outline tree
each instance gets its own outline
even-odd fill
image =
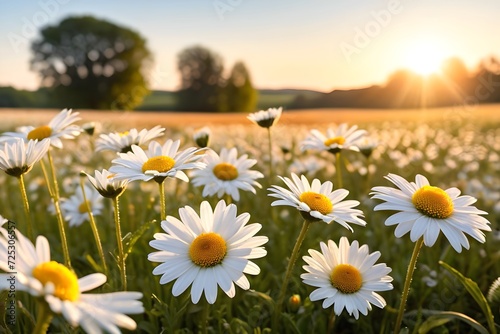
[[[151,58],[151,54],[146,45],[145,39],[135,31],[112,23],[89,16],[66,18],[57,25],[45,27],[41,31],[41,38],[32,42],[32,49],[34,56],[31,62],[33,69],[41,74],[42,86],[51,88],[54,97],[64,106],[93,108],[98,109],[131,109],[142,102],[143,97],[149,92],[146,86],[145,72]]]
[[[233,67],[229,78],[227,82],[225,91],[226,95],[227,111],[234,111],[251,112],[255,110],[258,94],[252,85],[249,73],[243,62],[237,62]]]
[[[456,57],[451,57],[453,58],[446,59],[443,63],[441,67],[443,75],[449,79],[459,84],[463,84],[465,82],[469,79],[469,74],[467,68],[464,63],[461,59]]]
[[[180,110],[191,111],[220,111],[224,110],[224,105],[222,92],[224,82],[222,74],[223,72],[223,65],[222,58],[208,49],[201,46],[194,46],[181,51],[178,56],[178,67],[181,77],[181,88],[178,93],[178,102]]]

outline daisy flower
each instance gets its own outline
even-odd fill
[[[51,260],[48,240],[43,236],[38,236],[35,246],[17,230],[16,250],[18,255],[16,259],[16,291],[25,291],[35,297],[41,297],[53,313],[62,315],[73,327],[81,326],[87,333],[102,333],[103,330],[114,333],[120,333],[119,327],[131,330],[137,329],[135,321],[124,314],[139,314],[145,312],[142,303],[138,300],[142,298],[142,292],[119,292],[99,294],[84,293],[104,284],[107,279],[105,275],[97,273],[78,278],[73,272],[63,265]],[[10,283],[8,279],[12,276],[6,257],[0,259],[0,269],[8,273],[0,275],[0,290],[9,289]],[[0,226],[0,254],[6,254],[9,246],[8,241],[13,239],[13,235]]]
[[[343,150],[359,151],[357,144],[358,140],[362,138],[366,134],[366,130],[356,130],[359,128],[355,125],[349,128],[346,123],[341,123],[337,129],[328,128],[325,135],[316,129],[310,130],[310,136],[305,139],[301,144],[302,151],[309,149],[324,151],[325,150],[335,154]]]
[[[246,291],[251,287],[245,274],[256,275],[260,273],[260,268],[250,260],[263,257],[267,254],[266,250],[261,246],[267,242],[269,238],[262,236],[253,236],[263,227],[257,223],[246,225],[250,218],[249,213],[244,213],[237,216],[237,207],[233,204],[228,205],[221,199],[213,211],[207,200],[201,203],[199,216],[191,207],[187,206],[179,209],[180,220],[169,215],[166,220],[162,221],[161,226],[166,233],[158,233],[153,236],[157,239],[150,242],[150,246],[160,251],[149,254],[148,259],[153,262],[162,262],[152,272],[156,275],[161,275],[160,284],[165,284],[175,280],[172,290],[173,296],[179,296],[191,285],[191,299],[194,304],[198,303],[203,292],[207,301],[212,304],[216,301],[218,286],[231,298],[235,296],[235,284]]]
[[[318,179],[314,179],[311,184],[303,174],[300,179],[296,174],[291,173],[292,179],[278,176],[283,180],[290,190],[275,185],[267,189],[272,192],[268,196],[279,198],[270,205],[275,206],[283,205],[295,207],[307,221],[317,221],[321,220],[328,224],[335,221],[352,232],[353,230],[348,223],[365,226],[366,222],[362,220],[363,214],[361,210],[352,208],[360,204],[358,201],[353,200],[341,201],[350,193],[344,189],[339,189],[332,191],[333,185],[329,180],[322,184]]]
[[[126,188],[129,180],[114,180],[114,174],[103,168],[102,172],[95,170],[95,177],[85,173],[91,183],[94,187],[103,197],[110,198],[115,198],[121,195]]]
[[[456,188],[443,189],[430,185],[426,177],[420,175],[416,176],[415,182],[409,182],[394,173],[385,177],[400,189],[379,186],[372,188],[372,198],[382,200],[386,202],[376,206],[373,210],[395,210],[399,212],[389,217],[385,222],[386,226],[396,225],[395,236],[399,238],[410,231],[410,239],[414,242],[422,237],[426,246],[433,246],[441,231],[456,251],[461,253],[462,247],[469,249],[469,241],[464,234],[468,234],[481,243],[485,243],[485,234],[480,230],[491,231],[488,220],[481,216],[488,213],[471,206],[477,200],[470,196],[460,196],[460,190]]]
[[[360,153],[361,153],[367,158],[369,158],[374,150],[379,144],[379,142],[372,137],[365,136],[360,139],[357,143]]]
[[[223,148],[219,156],[215,151],[208,151],[205,156],[204,161],[207,165],[204,169],[192,171],[193,178],[192,183],[195,186],[204,186],[202,197],[210,196],[217,194],[219,198],[226,194],[230,195],[237,202],[240,198],[239,189],[257,194],[254,187],[262,187],[255,179],[264,177],[262,173],[248,169],[257,163],[257,160],[246,158],[249,157],[245,154],[238,158],[236,148],[229,149]]]
[[[4,143],[3,149],[0,150],[0,169],[4,171],[7,174],[13,176],[18,177],[30,171],[35,163],[42,159],[47,152],[50,146],[50,142],[47,138],[41,141],[35,140],[29,140],[26,144],[22,139],[18,138],[13,141]]]
[[[145,129],[138,131],[134,128],[125,132],[116,132],[108,134],[101,134],[96,141],[96,147],[95,151],[109,150],[121,153],[126,153],[132,150],[131,149],[132,145],[142,146],[147,144],[153,139],[163,136],[165,128],[161,127],[158,125],[149,130]]]
[[[303,260],[308,264],[302,267],[307,273],[300,275],[305,284],[318,288],[309,295],[312,302],[324,299],[322,305],[324,309],[334,305],[334,313],[339,316],[344,309],[358,320],[360,314],[367,315],[372,308],[372,304],[380,308],[384,308],[386,303],[383,297],[375,292],[393,290],[392,279],[388,274],[392,270],[383,263],[375,264],[382,254],[377,251],[369,254],[368,245],[359,246],[358,241],[353,241],[351,245],[346,237],[342,237],[338,245],[330,239],[327,244],[320,242],[321,253],[312,249],[308,251],[311,256],[304,256]]]
[[[182,170],[203,168],[206,164],[196,161],[204,157],[197,153],[203,150],[192,147],[179,152],[180,141],[168,140],[162,145],[155,141],[150,142],[148,150],[144,151],[141,147],[132,144],[132,152],[123,153],[119,153],[120,157],[111,161],[114,165],[110,168],[110,172],[115,173],[115,180],[127,180],[132,181],[139,180],[148,181],[152,179],[160,183],[167,177],[174,177],[187,182],[190,180]]]
[[[67,199],[61,199],[61,208],[65,220],[68,221],[70,227],[74,226],[78,226],[89,219],[87,207],[87,204],[84,200],[81,188],[77,188],[75,194]],[[103,208],[102,199],[100,194],[93,188],[86,185],[84,187],[87,200],[93,215],[100,215]]]
[[[193,138],[196,143],[198,147],[203,148],[207,147],[208,145],[211,133],[210,128],[206,127],[203,127],[194,133]]]
[[[273,124],[277,123],[282,113],[282,107],[278,107],[280,108],[270,108],[267,110],[263,110],[253,113],[250,114],[246,117],[250,120],[261,127],[266,128],[270,128]]]
[[[61,139],[72,139],[79,135],[83,131],[81,127],[72,123],[80,120],[79,112],[72,113],[72,109],[64,109],[51,120],[48,125],[38,126],[40,127],[26,126],[20,127],[17,132],[5,132],[1,138],[0,136],[0,141],[9,141],[15,138],[21,138],[26,141],[31,140],[42,140],[46,138],[50,140],[50,145],[59,148],[63,147]]]

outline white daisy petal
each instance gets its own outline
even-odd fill
[[[258,160],[248,159],[246,154],[237,159],[237,149],[233,147],[230,149],[223,148],[219,155],[213,151],[207,152],[204,162],[207,167],[192,172],[194,186],[204,186],[203,193],[207,195],[212,195],[216,194],[219,198],[227,194],[235,201],[239,201],[240,197],[239,190],[249,191],[255,194],[255,186],[260,187],[260,184],[256,182],[256,179],[264,177],[262,173],[248,169],[256,164]]]
[[[301,142],[300,146],[302,151],[310,149],[314,150],[327,151],[334,153],[340,152],[342,150],[348,150],[359,151],[358,143],[367,132],[364,130],[357,130],[357,125],[348,128],[348,124],[342,123],[335,129],[329,127],[326,131],[326,136],[316,129],[311,130],[309,136]]]
[[[344,309],[357,319],[360,313],[366,315],[371,308],[370,302],[379,307],[385,307],[385,300],[373,292],[391,290],[393,287],[391,283],[392,279],[388,274],[391,270],[385,263],[373,264],[380,256],[379,251],[369,254],[367,245],[360,246],[356,240],[350,245],[346,237],[342,237],[338,246],[332,240],[328,240],[328,248],[324,242],[320,243],[321,253],[314,250],[309,250],[309,254],[315,258],[305,256],[304,260],[309,264],[303,267],[306,272],[300,276],[304,283],[317,288],[309,296],[312,301],[324,300],[322,306],[326,308],[333,305],[335,314],[340,315]]]
[[[342,201],[349,193],[346,189],[337,189],[332,191],[333,187],[329,180],[322,184],[318,179],[314,179],[311,184],[304,175],[298,176],[292,172],[291,178],[281,177],[290,190],[275,185],[267,189],[270,191],[269,196],[280,199],[271,203],[272,206],[282,205],[287,206],[291,206],[302,212],[303,217],[311,221],[323,221],[328,224],[334,221],[346,228],[353,231],[349,224],[366,225],[366,222],[362,221],[363,214],[361,210],[352,208],[360,203],[352,200]]]
[[[17,230],[16,234],[17,238],[16,242],[19,259],[17,270],[17,290],[26,291],[36,298],[40,297],[44,298],[52,312],[62,316],[71,326],[76,327],[80,326],[85,330],[95,333],[106,331],[112,333],[120,333],[119,326],[131,330],[136,328],[136,322],[122,313],[138,314],[144,312],[144,308],[140,300],[143,295],[139,292],[119,292],[100,294],[84,293],[98,287],[106,282],[106,276],[99,273],[91,274],[78,279],[74,272],[63,265],[51,260],[48,241],[44,236],[37,236],[36,247]],[[7,242],[8,235],[4,228],[0,227],[0,250]]]
[[[154,236],[155,240],[150,241],[150,245],[162,251],[149,254],[148,259],[154,262],[162,262],[152,273],[156,275],[161,275],[160,284],[164,284],[176,280],[171,291],[174,296],[181,295],[191,284],[191,301],[196,304],[204,293],[207,303],[212,304],[216,302],[219,287],[231,298],[235,296],[236,291],[235,284],[243,289],[250,289],[250,284],[245,274],[256,275],[260,273],[260,268],[254,263],[248,260],[265,256],[268,252],[261,246],[268,241],[267,237],[254,236],[263,227],[259,224],[246,225],[250,219],[249,213],[243,213],[237,216],[237,206],[233,204],[228,205],[221,199],[213,210],[208,201],[201,202],[199,214],[189,206],[179,209],[180,220],[170,216],[161,224],[166,234],[157,232]],[[235,153],[224,152],[224,156],[235,159]]]
[[[461,252],[462,246],[468,250],[469,242],[464,234],[468,234],[480,242],[485,242],[484,231],[492,231],[488,221],[482,215],[487,213],[472,206],[477,200],[470,196],[460,196],[460,190],[456,188],[443,189],[432,186],[424,175],[417,175],[414,182],[409,182],[397,175],[389,174],[386,178],[400,189],[385,187],[374,187],[371,192],[372,198],[384,201],[376,206],[373,210],[392,210],[401,211],[386,218],[385,225],[389,226],[396,225],[395,236],[399,238],[410,231],[410,238],[414,243],[422,237],[425,244],[430,247],[434,245],[441,231],[456,251]]]

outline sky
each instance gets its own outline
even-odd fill
[[[236,61],[243,61],[251,73],[253,84],[258,88],[291,88],[310,89],[328,92],[334,89],[346,89],[384,83],[389,75],[398,69],[407,68],[423,73],[434,72],[442,60],[454,56],[461,58],[472,72],[483,59],[490,56],[500,57],[500,44],[497,37],[500,30],[500,0],[457,0],[453,1],[409,0],[285,0],[146,0],[142,1],[52,0],[27,0],[9,1],[0,1],[0,86],[11,85],[19,89],[37,89],[41,78],[29,66],[31,56],[30,43],[38,37],[38,30],[47,25],[55,25],[68,16],[92,15],[135,30],[147,39],[147,44],[154,56],[154,66],[150,77],[151,89],[176,90],[180,81],[176,66],[178,53],[189,46],[202,45],[222,56],[227,73]]]

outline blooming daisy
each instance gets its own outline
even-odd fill
[[[263,110],[253,113],[250,114],[246,117],[250,120],[261,127],[266,128],[270,128],[273,124],[277,123],[282,113],[282,107],[278,107],[280,108],[270,108],[267,110]]]
[[[358,319],[360,314],[367,315],[372,308],[371,304],[381,308],[385,307],[386,303],[383,297],[375,292],[393,290],[392,279],[388,274],[392,270],[383,263],[375,264],[382,254],[377,251],[369,254],[368,245],[359,246],[358,241],[353,241],[351,245],[346,237],[342,237],[338,245],[330,239],[327,244],[320,242],[321,253],[311,249],[307,252],[311,255],[302,257],[307,264],[302,268],[308,273],[303,273],[301,277],[304,283],[317,288],[310,295],[311,302],[324,299],[322,304],[323,308],[329,308],[333,303],[335,315],[340,315],[345,308],[348,313]]]
[[[379,199],[386,202],[376,206],[373,210],[395,210],[399,212],[389,217],[385,222],[386,226],[396,225],[395,236],[399,238],[410,231],[410,238],[414,243],[422,236],[426,246],[433,246],[442,231],[452,246],[457,252],[461,252],[462,246],[469,250],[469,243],[464,233],[468,234],[481,243],[485,243],[485,234],[480,230],[491,231],[488,220],[481,216],[488,213],[471,206],[477,200],[470,196],[460,196],[460,190],[456,188],[443,189],[430,185],[426,177],[420,175],[416,176],[415,182],[409,182],[394,173],[385,177],[400,189],[379,186],[372,188],[372,198]]]
[[[62,143],[61,139],[72,139],[79,135],[83,131],[81,127],[72,123],[80,120],[79,112],[72,113],[72,109],[64,109],[51,120],[48,125],[38,126],[40,127],[26,126],[20,127],[17,132],[6,132],[0,137],[0,141],[9,141],[15,138],[22,138],[26,141],[31,140],[41,140],[47,138],[49,139],[51,145],[58,148],[62,148]]]
[[[210,128],[209,128],[205,126],[194,133],[193,138],[197,145],[201,148],[207,147],[208,145],[211,133]]]
[[[98,273],[79,278],[68,268],[50,259],[50,249],[48,241],[44,236],[37,236],[36,246],[17,230],[16,250],[17,254],[16,261],[16,271],[15,278],[17,291],[25,291],[35,297],[42,297],[52,312],[56,314],[60,314],[74,327],[81,326],[87,333],[102,333],[103,330],[114,333],[119,333],[119,326],[133,331],[136,327],[135,321],[124,314],[139,314],[145,312],[142,303],[138,300],[142,298],[142,292],[119,292],[99,294],[92,294],[84,293],[103,285],[106,281],[106,276]],[[1,257],[0,262],[0,269],[8,273],[0,275],[0,290],[9,289],[10,283],[8,279],[12,277],[11,269],[8,265],[6,257]],[[0,254],[6,254],[9,246],[8,241],[13,238],[6,229],[0,227]]]
[[[138,131],[134,128],[125,132],[116,132],[108,134],[101,134],[96,141],[96,151],[110,150],[121,153],[126,153],[132,150],[131,149],[132,145],[140,146],[145,145],[153,139],[163,136],[165,128],[161,127],[158,125],[149,130],[145,129]]]
[[[79,226],[85,221],[89,219],[87,205],[87,203],[90,207],[93,215],[99,215],[103,209],[102,198],[100,194],[92,187],[86,185],[84,186],[87,202],[85,202],[81,188],[78,187],[74,195],[67,199],[61,199],[61,207],[65,220],[67,220],[70,226]]]
[[[258,178],[264,178],[263,174],[257,171],[248,169],[256,164],[258,160],[252,159],[248,159],[246,153],[238,158],[236,148],[229,149],[223,148],[219,156],[215,151],[208,151],[205,156],[204,160],[206,167],[200,170],[194,170],[192,184],[195,186],[204,186],[202,196],[210,196],[217,194],[219,198],[226,194],[230,195],[236,202],[240,199],[239,189],[256,193],[254,187],[262,188],[259,183],[255,181]]]
[[[115,180],[127,180],[132,181],[139,180],[148,181],[152,179],[160,183],[167,177],[174,177],[187,182],[190,180],[182,170],[203,168],[206,164],[196,161],[204,157],[198,153],[203,150],[192,147],[182,151],[178,151],[180,144],[179,140],[173,141],[169,139],[162,145],[155,141],[150,142],[148,150],[144,151],[141,147],[132,144],[132,152],[123,153],[119,153],[120,157],[111,161],[114,165],[110,168],[110,172],[115,173]]]
[[[47,138],[41,141],[35,140],[29,140],[26,144],[22,139],[18,138],[15,141],[4,143],[3,149],[0,150],[0,169],[4,171],[7,174],[13,176],[18,177],[30,171],[35,163],[42,159],[50,147],[50,142]]]
[[[94,187],[103,197],[110,198],[115,198],[123,193],[127,186],[129,180],[114,180],[114,174],[103,168],[102,172],[95,170],[95,177],[85,173],[91,183]]]
[[[291,173],[292,179],[278,176],[283,180],[290,190],[275,185],[267,189],[272,192],[268,196],[279,198],[270,205],[275,206],[283,205],[295,207],[307,221],[317,221],[321,220],[328,224],[334,221],[353,232],[348,223],[364,226],[366,222],[359,218],[363,216],[362,210],[352,208],[360,204],[358,201],[353,200],[341,201],[350,193],[344,189],[339,189],[332,191],[333,185],[329,180],[322,184],[318,179],[314,179],[311,184],[303,174],[300,179],[296,174]]]
[[[341,123],[337,129],[328,128],[326,132],[326,136],[316,129],[310,130],[310,136],[305,139],[301,144],[301,149],[304,151],[308,149],[319,150],[325,150],[335,154],[343,150],[347,150],[360,151],[356,142],[366,134],[366,130],[356,130],[359,128],[355,125],[349,128],[346,123]]]
[[[261,246],[269,240],[264,236],[253,236],[263,227],[257,223],[246,225],[250,218],[249,213],[244,213],[237,216],[237,207],[233,204],[228,205],[221,199],[213,211],[207,200],[201,203],[199,216],[191,207],[187,206],[179,209],[180,220],[169,215],[166,220],[162,221],[161,226],[166,233],[158,233],[153,236],[157,239],[150,242],[151,247],[160,250],[149,254],[148,259],[153,262],[162,262],[152,272],[156,275],[161,275],[160,284],[165,284],[175,280],[172,290],[173,296],[178,296],[182,293],[192,284],[191,293],[191,299],[193,303],[197,304],[203,291],[208,302],[212,305],[217,299],[217,285],[231,298],[235,296],[235,288],[234,283],[244,290],[249,289],[250,285],[245,274],[257,275],[260,271],[259,267],[249,260],[264,257],[268,252]]]

